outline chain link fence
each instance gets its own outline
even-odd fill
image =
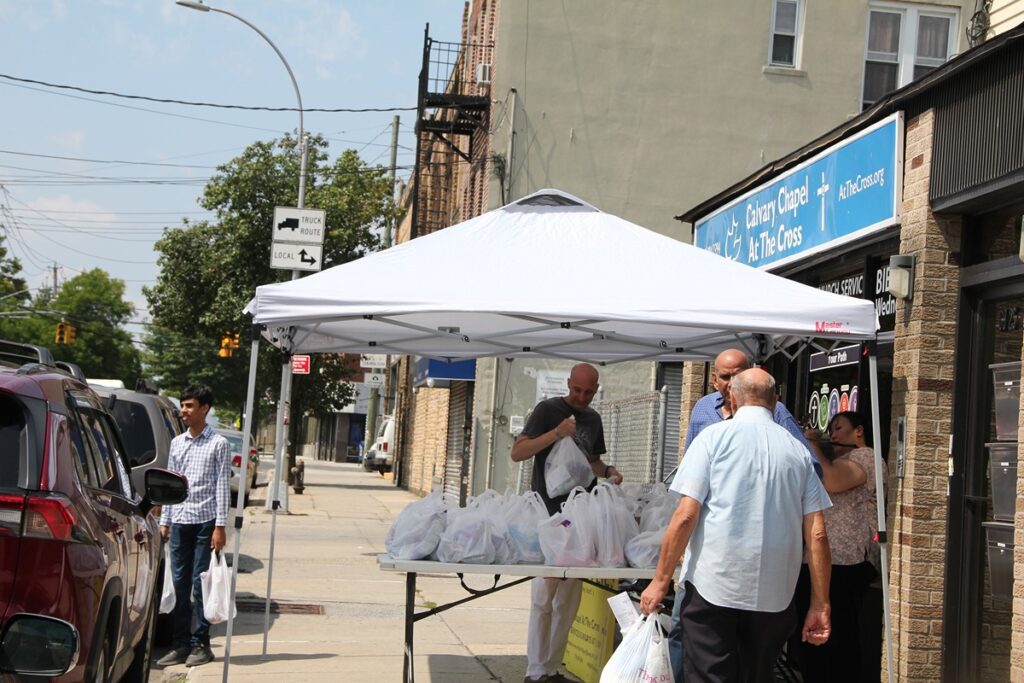
[[[616,467],[626,482],[650,485],[664,478],[664,450],[667,403],[667,391],[650,391],[627,397],[596,402],[591,405],[602,417],[607,453],[602,457],[605,462]],[[533,462],[533,458],[520,463],[515,488],[517,494],[521,494],[531,489]]]

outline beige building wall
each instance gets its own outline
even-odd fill
[[[448,388],[439,388],[418,387],[415,391],[413,398],[413,424],[411,441],[406,453],[409,459],[407,484],[410,491],[426,494],[430,493],[436,481],[443,478],[447,439],[448,411]]]
[[[990,27],[989,36],[991,37],[1009,30],[1021,24],[1024,19],[1024,0],[996,0],[992,5],[990,12]]]

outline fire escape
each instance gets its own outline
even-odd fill
[[[456,200],[460,165],[481,163],[479,149],[485,149],[490,107],[490,79],[493,45],[441,42],[429,38],[429,24],[425,32],[423,62],[419,82],[416,159],[413,179],[414,195],[412,210],[411,238],[426,235],[457,222],[458,208]]]

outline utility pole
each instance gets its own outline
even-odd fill
[[[369,397],[364,440],[364,457],[365,449],[375,440],[380,398],[380,390],[376,388],[371,388]],[[392,122],[392,134],[390,152],[390,169],[389,176],[392,187],[392,194],[394,199],[396,172],[398,137],[400,117],[395,115]],[[385,249],[390,248],[392,241],[392,231],[397,229],[397,219],[393,219],[384,229],[382,244]],[[390,377],[390,364],[385,369],[386,377]]]
[[[53,294],[56,295],[59,287],[58,280],[58,265],[55,261],[52,266],[53,288]]]

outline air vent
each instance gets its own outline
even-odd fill
[[[525,206],[583,206],[581,203],[561,195],[547,194],[535,194],[514,203],[518,205]]]
[[[488,63],[482,63],[477,65],[476,70],[476,76],[475,81],[477,85],[489,85],[491,81],[492,65]]]

